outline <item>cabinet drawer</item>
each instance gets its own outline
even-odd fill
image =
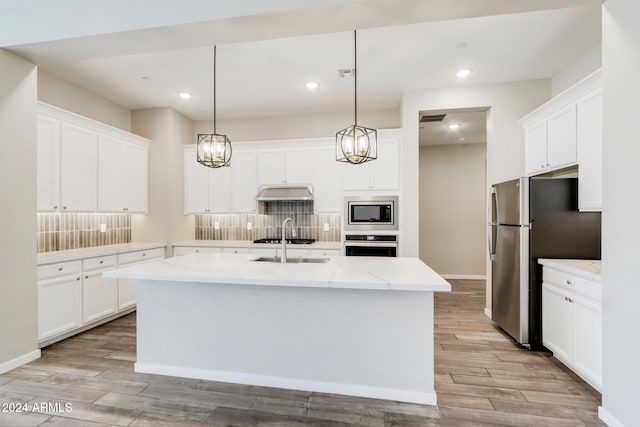
[[[222,248],[208,247],[190,247],[174,246],[173,251],[173,256],[178,256],[190,254],[195,253],[220,253]]]
[[[546,267],[543,270],[543,281],[546,283],[550,283],[569,291],[592,299],[598,302],[601,302],[601,285],[598,283],[557,270]]]
[[[82,262],[79,260],[73,261],[51,264],[40,266],[38,268],[38,280],[67,276],[67,275],[78,274],[82,271]]]
[[[144,250],[131,252],[118,255],[118,261],[120,266],[128,264],[133,263],[144,261],[151,259],[162,258],[165,256],[165,248],[156,248],[154,249]]]
[[[87,259],[83,260],[82,267],[84,272],[100,269],[107,268],[115,267],[117,264],[117,255],[111,255],[109,256],[99,257]]]

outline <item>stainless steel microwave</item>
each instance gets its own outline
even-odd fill
[[[398,219],[397,215],[398,203],[398,196],[345,196],[345,216],[344,229],[347,231],[394,230],[398,230]]]

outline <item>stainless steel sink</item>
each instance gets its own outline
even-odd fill
[[[329,260],[329,258],[313,258],[291,257],[287,257],[286,263],[327,263]],[[269,257],[263,256],[256,259],[252,261],[261,262],[267,262],[280,263],[282,258],[278,257]]]

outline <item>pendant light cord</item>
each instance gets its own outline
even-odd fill
[[[354,124],[357,125],[357,45],[356,30],[354,30],[354,111]]]
[[[217,134],[216,123],[216,92],[216,45],[214,45],[213,66],[214,64],[213,71],[214,69],[213,76],[213,102],[214,110],[213,108],[214,126],[214,134]]]

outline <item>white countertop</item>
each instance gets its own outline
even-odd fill
[[[42,265],[73,260],[84,259],[116,254],[162,247],[166,247],[167,243],[126,243],[124,244],[109,245],[78,249],[41,253],[37,254],[37,264]]]
[[[579,276],[595,282],[601,283],[601,260],[587,260],[565,259],[539,259],[538,263],[542,265],[556,268],[570,274]]]
[[[275,248],[280,246],[280,244],[253,243],[253,241],[241,240],[187,240],[189,241],[174,242],[171,246],[198,247],[258,247]],[[342,242],[319,242],[317,241],[310,244],[288,244],[286,248],[303,249],[342,249]]]
[[[291,263],[285,264],[266,262],[256,262],[257,255],[235,254],[196,254],[164,259],[110,271],[103,273],[107,277],[138,279],[147,280],[269,286],[279,286],[398,291],[451,291],[450,284],[417,258],[401,257],[396,258],[364,257],[348,257],[340,256],[330,257],[328,263]]]

